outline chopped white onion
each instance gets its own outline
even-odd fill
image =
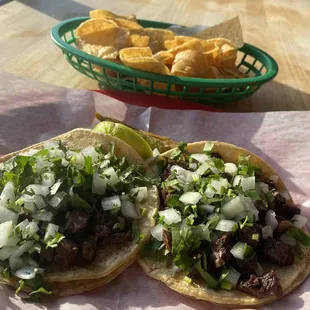
[[[237,242],[230,251],[233,256],[238,259],[244,259],[244,251],[246,243],[241,242]]]
[[[62,158],[61,163],[62,166],[67,167],[69,163],[69,161],[64,158]]]
[[[226,189],[230,187],[229,181],[228,183],[227,179],[221,178],[218,180],[211,180],[210,184],[209,184],[212,189],[213,187],[216,191],[216,193],[221,194],[222,186],[225,190]]]
[[[16,245],[18,245],[16,244],[20,241],[20,237],[16,236],[10,236],[8,239],[6,246],[7,247],[12,247]]]
[[[15,257],[11,255],[9,258],[9,265],[11,270],[16,270],[22,268],[24,266],[24,262],[22,258],[20,257]]]
[[[201,164],[196,171],[197,174],[202,175],[209,169],[211,168],[210,164],[206,162],[205,162]]]
[[[183,194],[182,194],[179,199],[181,202],[187,205],[193,205],[197,204],[202,197],[200,193],[196,192],[187,192]]]
[[[291,197],[288,191],[282,191],[278,193],[287,200],[290,200],[291,198]]]
[[[38,209],[42,209],[43,208],[47,205],[42,197],[38,195],[33,195],[32,198],[33,196],[33,201],[35,205]]]
[[[292,217],[291,222],[292,220],[292,225],[298,228],[303,228],[306,224],[308,220],[307,217],[297,214],[296,214]]]
[[[54,208],[58,208],[65,197],[66,195],[66,193],[62,191],[63,192],[57,192],[51,199],[48,203],[48,204]]]
[[[254,203],[251,198],[243,196],[244,195],[239,195],[241,201],[244,206],[245,211],[247,211],[249,213],[254,215],[256,220],[257,219],[258,219],[259,210],[255,207]]]
[[[27,219],[24,220],[17,225],[14,229],[16,232],[17,230],[21,231],[29,224],[29,220]]]
[[[263,239],[267,239],[268,237],[272,237],[273,235],[273,230],[271,226],[267,225],[268,226],[264,226],[262,229],[262,235]]]
[[[267,184],[263,182],[259,182],[258,184],[260,189],[261,189],[262,192],[266,194],[269,190],[269,188],[268,184]]]
[[[47,141],[43,143],[43,146],[44,148],[49,150],[53,149],[57,149],[59,148],[59,144],[55,141]]]
[[[100,174],[96,173],[93,174],[92,187],[92,193],[95,194],[103,195],[105,193],[107,184],[106,182],[106,178],[100,176]]]
[[[198,208],[201,212],[212,213],[214,212],[215,206],[210,205],[206,204],[202,204],[204,205],[199,205]]]
[[[35,219],[39,221],[44,221],[49,222],[51,221],[53,217],[53,213],[49,212],[41,212],[33,215],[33,219]]]
[[[156,148],[152,151],[152,156],[155,157],[159,156],[160,154],[159,150]]]
[[[55,181],[55,174],[50,172],[47,172],[42,174],[42,185],[50,187],[53,185],[54,185]]]
[[[113,186],[120,182],[120,181],[113,167],[111,167],[107,169],[102,173],[107,176],[106,177],[105,179],[107,184],[111,186]]]
[[[282,234],[279,239],[281,241],[284,243],[289,244],[287,245],[295,246],[297,242],[296,243],[296,239],[286,234]]]
[[[50,167],[54,164],[53,163],[40,157],[37,157],[36,160],[36,170],[39,172],[45,169],[46,168]]]
[[[196,170],[197,168],[197,163],[190,163],[189,166],[190,169]]]
[[[262,276],[264,272],[264,271],[261,265],[257,262],[257,266],[256,267],[255,272],[257,276]]]
[[[14,225],[16,225],[18,220],[19,215],[13,211],[10,210],[5,207],[0,207],[0,223],[3,223],[8,221],[12,221]]]
[[[0,250],[0,261],[3,261],[9,258],[13,252],[17,249],[17,246],[6,246],[1,249]]]
[[[196,153],[198,154],[191,154],[190,157],[201,163],[203,163],[210,159],[210,157],[208,155],[200,153]]]
[[[26,189],[28,192],[32,192],[33,190],[34,194],[43,196],[47,196],[49,194],[49,190],[48,186],[41,185],[37,184],[31,184],[26,187]]]
[[[44,241],[46,241],[50,238],[54,238],[56,236],[56,232],[58,232],[59,228],[59,226],[55,224],[51,223],[49,223],[46,229],[45,235],[44,237]]]
[[[246,177],[240,175],[236,175],[233,181],[233,186],[235,187],[240,184],[240,187],[241,185],[243,191],[246,191],[255,189],[255,178],[254,176]]]
[[[237,196],[223,205],[221,208],[221,213],[228,219],[230,219],[234,217],[243,211],[244,211],[244,207],[241,201],[239,196]]]
[[[224,171],[226,173],[232,175],[236,174],[238,169],[236,165],[233,163],[225,163],[224,166],[225,166]]]
[[[224,278],[231,283],[233,287],[237,287],[236,286],[239,280],[241,274],[233,268],[231,267],[230,266],[229,271],[226,277]]]
[[[91,146],[84,148],[81,152],[84,156],[85,157],[91,157],[92,159],[92,164],[97,163],[100,158],[100,154],[97,152],[93,146]]]
[[[14,184],[10,181],[5,184],[5,185],[0,196],[0,200],[4,202],[5,204],[8,203],[13,202],[15,201]]]
[[[177,178],[181,184],[182,183],[185,184],[185,183],[189,183],[193,182],[193,175],[194,173],[183,168],[177,165],[173,165],[171,168],[171,171],[176,173],[177,177]]]
[[[276,213],[272,210],[268,210],[266,214],[265,221],[266,225],[267,225],[271,226],[273,230],[278,226],[278,222],[276,218]]]
[[[34,240],[31,240],[27,241],[21,245],[12,253],[11,257],[20,257],[27,251],[32,247],[35,242]]]
[[[140,215],[137,210],[137,209],[133,203],[131,201],[127,200],[122,200],[121,205],[121,211],[124,216],[127,217],[138,219]]]
[[[11,221],[6,221],[8,222],[1,223],[0,226],[0,248],[1,248],[6,245],[9,237],[12,231],[13,226],[13,222]]]
[[[114,195],[116,196],[106,197],[102,198],[101,203],[103,210],[105,210],[105,211],[114,209],[119,208],[121,207],[121,203],[120,198],[118,195]]]
[[[33,237],[33,235],[39,231],[39,227],[37,223],[33,221],[31,222],[23,229],[22,234],[22,238],[24,239]]]
[[[229,220],[221,219],[217,225],[215,229],[219,231],[228,232],[232,231],[237,224],[235,221]]]
[[[205,194],[207,198],[211,198],[214,197],[215,193],[210,187],[207,187],[205,191]]]
[[[276,175],[272,175],[268,178],[276,184],[278,181],[279,177]]]
[[[36,274],[36,272],[37,268],[29,266],[25,267],[24,267],[15,271],[14,275],[19,278],[22,279],[27,280],[35,278]]]
[[[140,202],[141,202],[147,198],[147,187],[138,187],[134,188],[130,191],[131,195],[134,195],[136,200]]]
[[[180,215],[177,211],[172,208],[170,208],[163,211],[160,211],[158,212],[160,216],[163,216],[164,218],[165,223],[168,225],[176,223],[181,222],[182,219]]]
[[[151,235],[156,239],[159,241],[163,241],[163,234],[164,226],[159,224],[157,225],[151,229]]]
[[[63,158],[65,157],[65,153],[60,149],[50,149],[49,152],[49,156],[52,158]]]

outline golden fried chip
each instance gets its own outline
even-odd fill
[[[242,29],[240,23],[239,17],[235,17],[222,23],[206,29],[196,34],[195,37],[203,39],[222,38],[224,38],[229,39],[236,48],[240,48],[244,45],[242,33]]]
[[[165,65],[154,58],[151,51],[148,47],[143,48],[139,48],[131,47],[133,48],[128,48],[120,50],[120,60],[127,66],[131,68],[137,69],[150,72],[155,73],[170,75],[170,71]]]
[[[130,48],[125,48],[121,50],[120,51],[120,58],[129,59],[133,58],[152,57],[152,52],[150,48],[148,47],[142,47],[144,48],[138,47],[128,47]]]
[[[175,36],[173,40],[166,40],[164,43],[165,46],[167,50],[171,49],[183,44],[184,43],[190,40],[194,39],[194,37],[186,36]]]
[[[149,36],[145,36],[137,34],[132,34],[130,35],[131,45],[133,45],[135,47],[147,47],[149,44],[149,40],[150,40]]]
[[[176,47],[170,50],[169,51],[169,52],[174,54],[175,55],[180,52],[188,50],[192,50],[200,52],[204,51],[203,50],[200,40],[195,38],[193,39],[188,41],[179,46]]]
[[[149,45],[152,50],[154,54],[162,50],[166,50],[164,42],[167,40],[172,40],[174,37],[174,33],[171,31],[166,29],[148,28],[144,28],[143,31],[143,35],[146,35],[150,37]]]
[[[140,25],[135,21],[128,20],[123,18],[117,18],[112,20],[121,28],[125,28],[131,30],[139,30],[143,28],[141,25]]]
[[[154,58],[163,63],[166,65],[172,65],[173,61],[174,61],[175,55],[172,53],[168,51],[160,51],[154,55]]]
[[[211,66],[216,63],[216,62],[218,58],[219,49],[220,48],[216,47],[214,49],[204,52],[203,51],[203,55],[205,55],[207,59],[209,65]]]
[[[127,16],[120,16],[113,13],[109,11],[97,9],[98,10],[91,10],[89,14],[91,19],[103,19],[101,18],[108,19],[112,19],[121,18],[129,20],[136,21],[136,16],[132,14]]]
[[[81,24],[76,30],[76,36],[87,43],[92,44],[107,46],[112,46],[118,49],[126,47],[130,45],[129,30],[124,29],[117,26],[112,20],[102,19],[94,20],[89,20]]]
[[[214,78],[215,76],[212,70],[208,65],[207,58],[202,52],[193,50],[186,50],[178,53],[176,56],[172,66],[171,73],[172,75],[181,76],[195,77],[206,78]]]
[[[76,44],[78,48],[87,53],[93,55],[102,59],[117,59],[119,55],[118,51],[115,47],[111,46],[106,46],[91,44],[85,42],[79,39],[76,39]]]

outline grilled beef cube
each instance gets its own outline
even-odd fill
[[[89,220],[90,216],[89,214],[81,211],[75,210],[69,214],[69,215],[64,226],[64,230],[70,234],[84,231],[86,227]]]
[[[256,273],[255,272],[257,265],[257,259],[255,258],[252,259],[247,261],[245,260],[238,259],[234,259],[234,263],[233,264],[236,270],[240,272],[242,278],[248,278],[252,275]]]
[[[253,247],[256,247],[259,243],[261,239],[261,230],[258,226],[254,226],[252,227],[244,227],[243,229],[239,229],[238,232],[238,236],[240,240],[240,241],[244,242]],[[253,235],[258,235],[258,240],[254,239],[253,240]]]
[[[40,262],[41,264],[50,263],[53,261],[54,255],[54,248],[50,247],[47,248],[44,246],[41,251],[40,256]]]
[[[275,239],[271,237],[270,237],[265,240],[263,247],[263,254],[270,260],[274,263],[275,263],[281,266],[285,266],[292,265],[294,262],[294,258],[293,247],[289,245]]]
[[[96,241],[94,238],[90,238],[90,239],[84,241],[82,245],[82,255],[84,260],[88,262],[90,262],[95,258],[96,254]]]
[[[63,239],[55,249],[55,255],[54,259],[55,263],[60,265],[62,267],[67,268],[74,264],[74,263],[78,256],[79,250],[79,248],[77,244],[69,240],[65,239]]]
[[[237,286],[237,288],[241,291],[259,298],[262,298],[274,295],[279,296],[281,296],[283,292],[278,278],[273,270],[271,270],[260,277],[254,276],[256,275],[251,275],[250,279],[247,281],[241,281]]]
[[[172,246],[172,237],[170,232],[165,230],[163,230],[163,235],[162,233],[163,238],[163,242],[164,242],[166,248],[171,252]]]
[[[221,237],[215,241],[214,245],[218,248],[223,247],[232,246],[232,241],[233,243],[232,236],[232,232],[228,232],[226,233]]]
[[[229,262],[230,258],[231,257],[230,252],[232,245],[232,233],[230,232],[226,233],[213,244],[211,254],[209,258],[209,261],[212,266],[216,268],[219,268],[225,265]]]
[[[215,268],[219,268],[225,265],[229,262],[230,258],[230,251],[231,247],[224,248],[223,246],[223,248],[215,249],[214,248],[210,256],[210,262]]]
[[[289,220],[296,214],[300,214],[301,211],[300,208],[299,208],[295,206],[289,206],[284,204],[275,203],[274,208],[274,210],[279,220],[280,217],[284,219]]]

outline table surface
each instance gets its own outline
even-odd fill
[[[4,1],[0,9],[1,46],[0,51],[0,70],[26,77],[61,86],[76,88],[98,89],[97,82],[75,71],[65,60],[61,52],[52,42],[49,35],[50,29],[59,21],[78,16],[86,16],[92,8],[101,8],[123,14],[135,13],[139,18],[180,24],[189,26],[198,25],[212,25],[238,15],[241,21],[245,41],[266,51],[274,57],[279,66],[279,72],[276,78],[262,87],[253,97],[238,103],[226,105],[224,109],[228,111],[240,111],[244,112],[257,111],[298,110],[310,110],[310,39],[309,35],[310,23],[310,0],[304,0],[207,0],[107,0],[25,0],[8,2]]]

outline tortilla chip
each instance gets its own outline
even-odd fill
[[[207,40],[207,39],[220,38],[224,38],[229,39],[236,48],[241,48],[244,44],[241,25],[240,22],[239,17],[235,17],[222,23],[208,28],[196,34],[195,33],[195,37]]]

